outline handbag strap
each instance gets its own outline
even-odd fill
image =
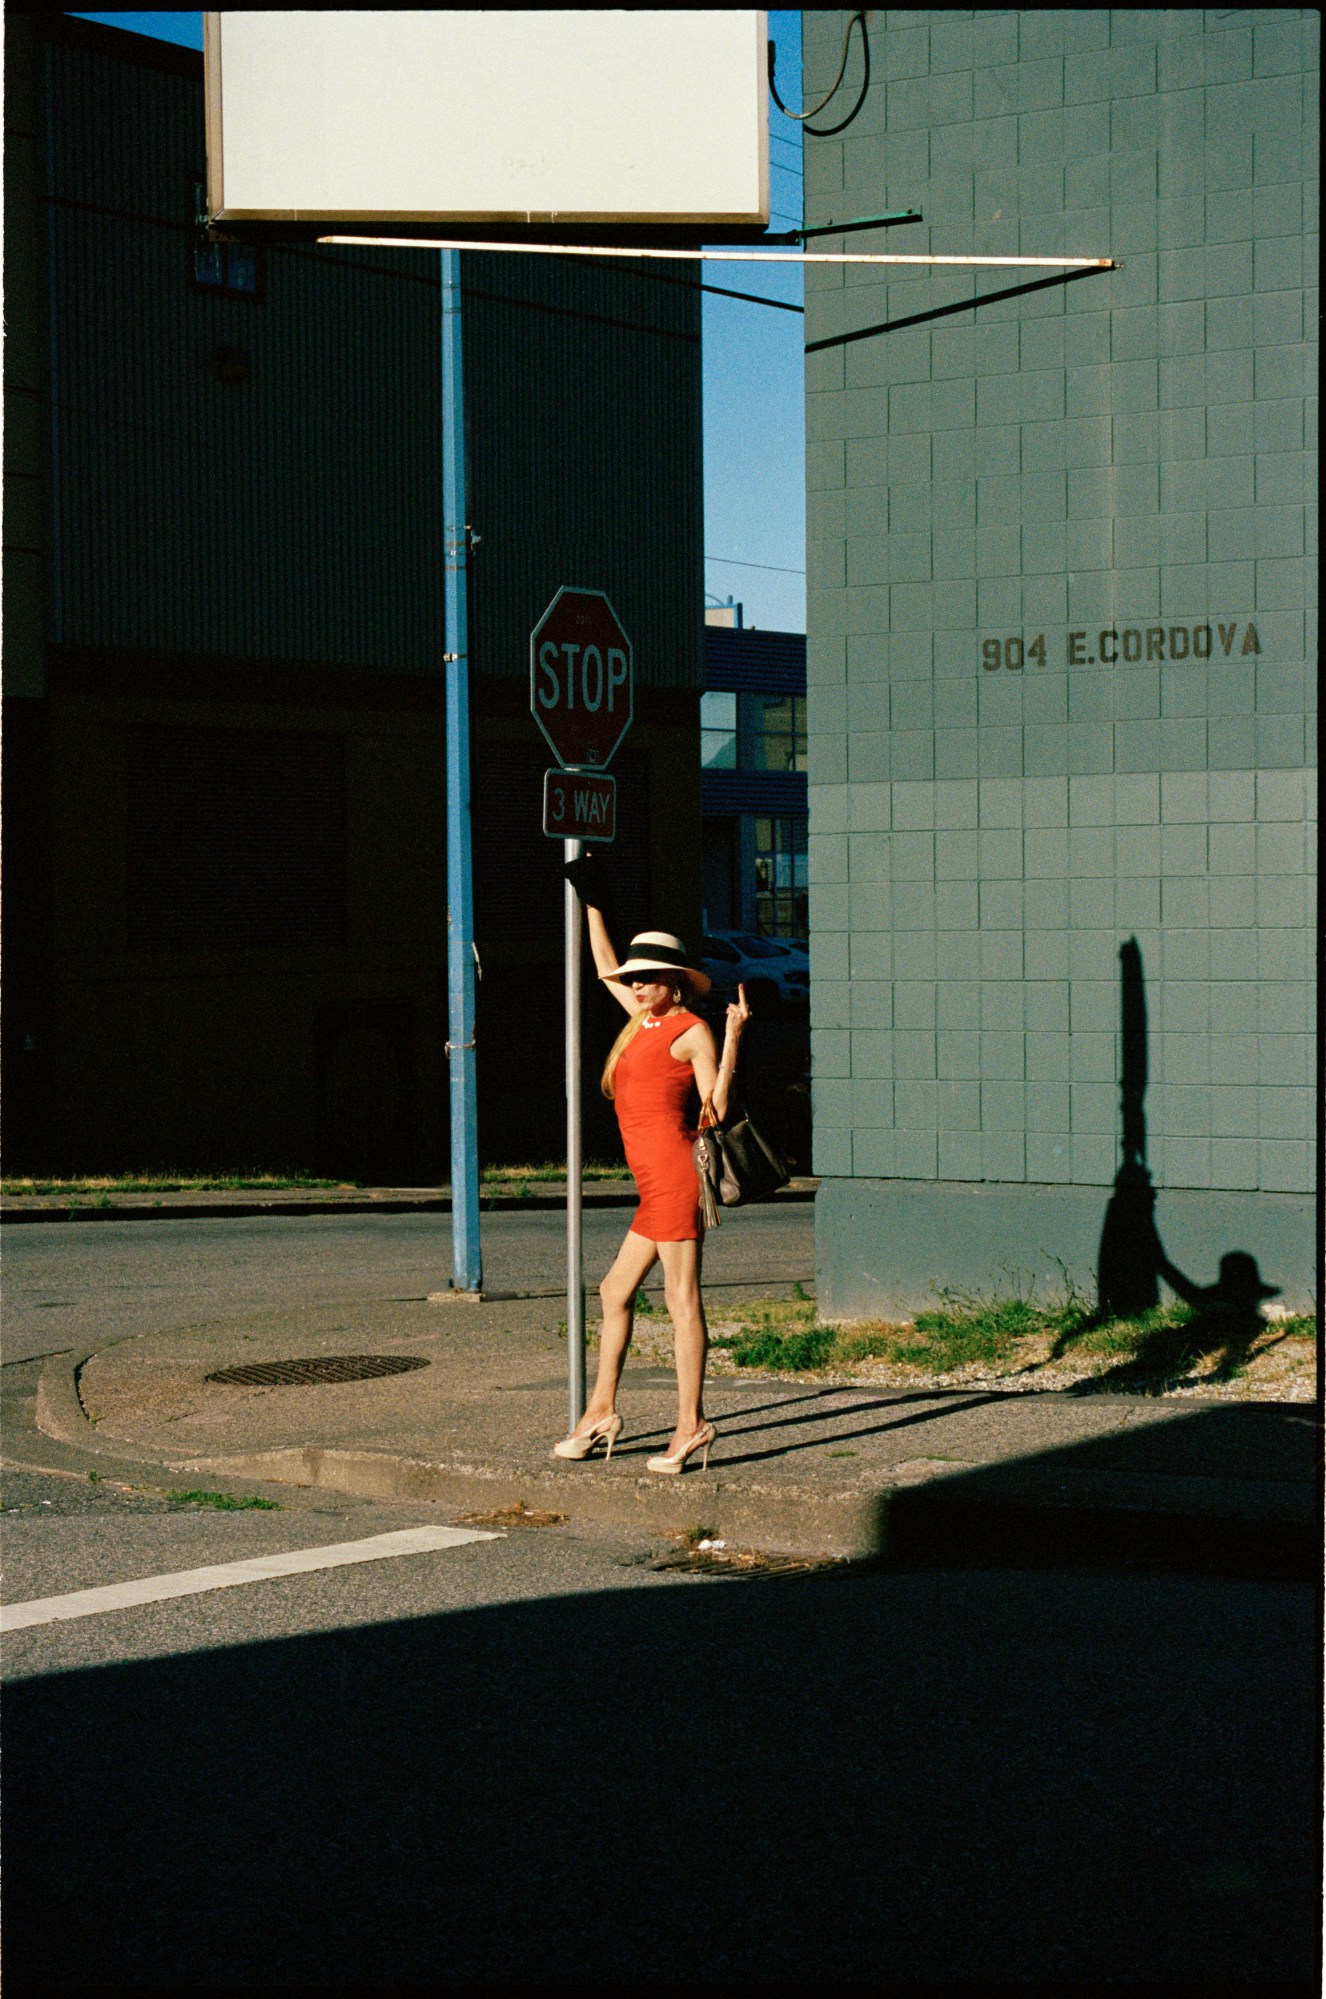
[[[697,1129],[699,1133],[711,1128],[718,1128],[719,1122],[713,1107],[712,1093],[704,1099]]]

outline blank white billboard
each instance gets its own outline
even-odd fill
[[[204,14],[209,210],[218,219],[434,222],[587,222],[768,224],[767,15],[758,10],[333,12],[225,12]]]

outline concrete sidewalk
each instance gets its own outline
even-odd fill
[[[899,1390],[846,1381],[718,1375],[705,1400],[719,1433],[708,1467],[671,1479],[647,1472],[644,1459],[664,1446],[675,1413],[675,1387],[658,1322],[640,1322],[641,1357],[628,1367],[619,1403],[627,1428],[610,1462],[564,1463],[550,1452],[567,1427],[566,1346],[547,1301],[453,1301],[326,1307],[142,1334],[45,1361],[37,1393],[37,1425],[95,1462],[99,1454],[167,1472],[173,1484],[221,1480],[315,1485],[366,1496],[433,1500],[452,1514],[524,1507],[664,1534],[702,1527],[736,1546],[819,1555],[897,1560],[1162,1561],[1269,1576],[1319,1573],[1318,1416],[1311,1405],[999,1390]],[[381,1377],[316,1385],[221,1384],[206,1378],[221,1368],[375,1355],[410,1367]]]
[[[451,1186],[432,1188],[311,1188],[297,1189],[82,1193],[75,1195],[7,1194],[0,1199],[0,1226],[14,1223],[144,1219],[198,1218],[415,1212],[451,1213]],[[563,1208],[566,1200],[565,1181],[532,1182],[529,1195],[485,1191],[481,1196],[482,1211],[533,1211]],[[585,1183],[582,1202],[591,1207],[634,1206],[637,1198],[633,1181],[625,1179]],[[811,1177],[795,1177],[772,1198],[776,1203],[813,1201],[819,1181]]]

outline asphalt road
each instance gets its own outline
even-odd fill
[[[270,1308],[424,1296],[449,1285],[451,1270],[450,1216],[409,1214],[21,1224],[4,1230],[3,1352],[6,1363],[64,1350],[106,1334],[154,1330]],[[719,1298],[734,1287],[774,1288],[814,1277],[813,1210],[811,1203],[788,1203],[730,1213],[705,1242],[705,1283]],[[499,1291],[557,1291],[565,1286],[565,1223],[560,1210],[486,1213],[481,1221],[485,1287]],[[590,1292],[620,1247],[632,1211],[625,1206],[584,1211],[585,1273]]]
[[[1306,1587],[1157,1574],[836,1571],[731,1579],[656,1570],[660,1544],[571,1524],[425,1554],[255,1584],[12,1634],[5,1644],[6,1968],[11,1991],[82,1982],[154,1986],[493,1983],[722,1983],[1233,1983],[1315,1978],[1319,1935],[1315,1591]],[[222,1514],[72,1477],[7,1472],[1,1482],[13,1597],[388,1531],[438,1514],[302,1494],[278,1512]]]
[[[1300,1585],[1152,1572],[765,1570],[701,1574],[656,1565],[679,1551],[647,1534],[570,1523],[108,1610],[5,1634],[6,1976],[12,1993],[40,1987],[480,1983],[1194,1983],[1297,1981],[1317,1990],[1320,1931],[1320,1711],[1317,1591]],[[450,1523],[446,1509],[275,1487],[231,1487],[279,1505],[231,1512],[169,1496],[165,1473],[81,1456],[30,1428],[37,1354],[86,1337],[288,1304],[424,1294],[445,1276],[449,1242],[434,1216],[28,1226],[7,1232],[7,1410],[0,1487],[7,1604]],[[710,1245],[711,1279],[768,1285],[810,1274],[810,1208],[738,1215]],[[561,1280],[559,1215],[485,1217],[489,1282],[529,1289]],[[629,1216],[592,1215],[589,1264],[606,1263]]]

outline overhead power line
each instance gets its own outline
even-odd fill
[[[844,34],[838,74],[826,96],[816,105],[800,113],[790,111],[781,98],[775,82],[776,58],[776,44],[772,39],[768,43],[768,80],[770,92],[778,109],[801,126],[803,133],[813,137],[830,137],[840,132],[853,122],[865,101],[870,85],[871,71],[870,52],[866,11],[858,11],[849,18]],[[860,25],[863,50],[863,77],[857,101],[850,111],[837,124],[826,127],[815,127],[803,122],[824,110],[837,92],[844,77],[852,27]]]
[[[707,555],[704,560],[726,566],[738,566],[763,571],[804,576],[806,570],[777,565],[760,564],[729,558],[723,558]]]
[[[701,283],[699,290],[804,316],[804,307],[789,302],[718,285],[712,285]],[[633,278],[688,291],[696,289],[689,280],[650,270],[639,270],[629,273]]]
[[[715,285],[702,284],[700,288],[703,291],[799,314],[804,315],[804,307],[792,303]]]

